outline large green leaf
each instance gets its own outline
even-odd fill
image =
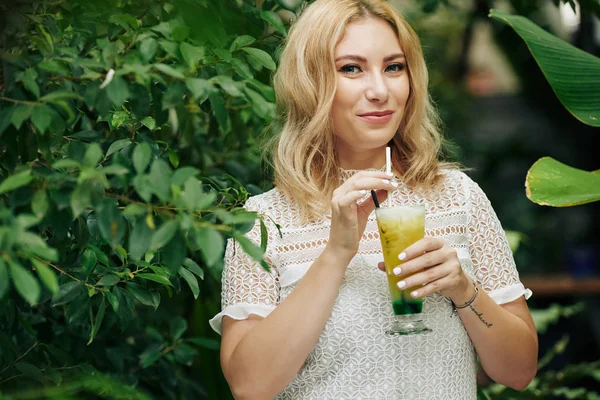
[[[526,43],[548,81],[559,99],[569,112],[585,124],[600,127],[600,59],[577,48],[551,34],[524,17],[509,14],[496,10],[491,10],[490,17],[511,26]]]
[[[38,302],[41,292],[41,290],[38,282],[35,278],[32,273],[16,261],[10,260],[9,262],[10,272],[14,285],[17,291],[25,301],[26,300],[29,304],[34,305]]]
[[[545,157],[538,160],[530,169],[527,175],[526,182],[526,193],[528,198],[535,203],[542,205],[560,207],[564,207],[582,204],[600,200],[600,173],[594,173],[574,168],[564,164],[550,157]]]

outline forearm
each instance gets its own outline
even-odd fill
[[[342,281],[349,259],[337,256],[326,249],[313,264],[294,290],[276,309],[252,328],[240,341],[231,355],[230,363],[232,370],[229,375],[230,385],[240,398],[272,398],[287,386],[297,373],[316,343],[330,315]]]
[[[483,290],[479,288],[479,294],[471,306],[457,311],[467,331],[479,357],[483,369],[490,378],[499,383],[517,390],[525,388],[533,378],[537,370],[537,362],[538,350],[537,333],[520,317],[506,310],[491,299]]]

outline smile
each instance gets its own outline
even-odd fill
[[[376,124],[383,124],[387,123],[392,119],[393,115],[393,113],[388,113],[390,114],[380,115],[359,115],[358,117],[365,121],[369,123]]]

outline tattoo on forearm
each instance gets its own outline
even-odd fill
[[[473,312],[479,318],[482,323],[486,325],[487,328],[489,328],[493,326],[493,324],[486,322],[482,316],[483,314],[476,311],[473,305],[469,305],[469,307]]]

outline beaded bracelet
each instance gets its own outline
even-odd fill
[[[475,290],[474,294],[471,299],[462,305],[458,306],[451,301],[455,309],[463,309],[470,306],[475,300],[478,294],[478,288],[475,283],[474,281],[473,284]]]

